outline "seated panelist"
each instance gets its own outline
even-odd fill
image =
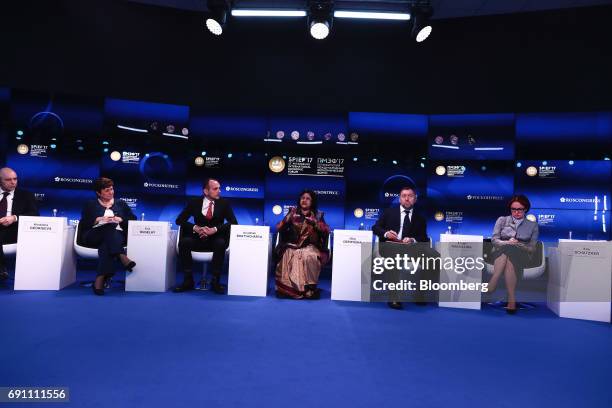
[[[508,304],[506,309],[509,314],[513,314],[517,312],[516,297],[516,290],[518,278],[522,276],[524,267],[530,262],[536,251],[539,233],[537,222],[531,221],[524,216],[530,210],[530,203],[527,197],[523,195],[514,195],[507,205],[511,215],[499,217],[495,224],[492,239],[493,249],[489,260],[494,266],[494,271],[488,286],[488,293],[494,292],[502,274],[504,275],[508,296]]]
[[[20,216],[38,216],[39,214],[33,193],[17,188],[18,179],[16,173],[12,168],[5,167],[0,170],[0,281],[7,280],[8,274],[5,264],[5,259],[2,245],[7,244],[13,244],[17,242],[18,228],[18,221]]]
[[[123,252],[127,241],[128,220],[136,220],[136,216],[124,201],[114,199],[114,181],[108,178],[102,177],[94,181],[94,189],[98,199],[87,202],[83,208],[79,228],[80,238],[85,246],[98,249],[99,258],[97,270],[97,276],[93,286],[93,292],[97,295],[104,295],[104,280],[114,275],[114,260],[118,259],[127,272],[132,270],[136,264]]]
[[[175,223],[181,227],[181,236],[179,242],[179,255],[180,263],[184,273],[184,280],[182,284],[174,288],[174,292],[178,293],[193,290],[195,286],[193,275],[193,262],[191,251],[213,251],[211,267],[213,277],[211,285],[213,291],[218,294],[224,294],[226,289],[220,282],[225,256],[225,251],[229,244],[231,224],[238,224],[229,201],[220,197],[220,182],[214,179],[207,179],[203,185],[203,196],[191,199],[178,216]]]

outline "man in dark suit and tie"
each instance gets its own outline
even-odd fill
[[[426,219],[413,209],[417,199],[416,191],[411,187],[403,187],[399,194],[400,207],[386,208],[373,227],[373,231],[380,239],[380,254],[384,257],[394,257],[398,254],[416,257],[423,255],[427,257],[435,257],[440,255],[429,247],[429,238],[427,234],[427,228]],[[390,297],[392,301],[388,303],[392,309],[401,309],[402,305],[397,294],[392,293]],[[417,284],[420,276],[427,272],[427,278],[436,279],[436,271],[429,271],[422,269],[416,274]],[[399,270],[385,272],[392,281],[398,281],[400,277]],[[417,298],[417,304],[424,305],[423,296]],[[414,245],[418,243],[428,243],[426,244]]]
[[[211,284],[212,289],[215,293],[224,294],[226,287],[219,282],[224,262],[225,251],[229,244],[230,226],[238,223],[231,207],[227,200],[220,198],[220,183],[214,179],[207,179],[203,186],[203,197],[192,199],[177,217],[176,222],[181,228],[181,238],[179,244],[179,256],[184,274],[184,280],[182,285],[176,287],[173,291],[178,293],[193,290],[195,286],[193,276],[191,251],[213,251],[213,256],[211,266],[213,278]],[[193,222],[188,222],[193,217]]]
[[[15,171],[7,167],[0,169],[0,281],[8,279],[8,274],[5,264],[5,259],[2,245],[15,243],[17,242],[18,224],[19,217],[23,215],[28,216],[38,216],[39,214],[35,201],[34,195],[28,191],[17,189],[17,175]]]

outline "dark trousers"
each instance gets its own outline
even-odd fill
[[[12,244],[17,242],[17,234],[18,230],[16,222],[8,227],[0,226],[0,269],[5,268],[5,258],[3,250],[2,245],[7,244]]]
[[[387,293],[388,301],[393,301],[397,302],[401,301],[432,302],[437,302],[438,299],[437,292],[425,291],[420,290],[420,280],[427,280],[438,283],[440,278],[440,269],[430,265],[430,267],[425,266],[421,266],[413,273],[403,270],[392,269],[385,272],[386,276],[382,279],[387,282],[398,282],[402,280],[406,280],[414,283],[415,290],[411,291],[390,291]],[[418,243],[409,245],[383,242],[379,246],[379,252],[382,257],[389,257],[394,258],[398,255],[403,256],[405,253],[408,257],[417,258],[437,258],[441,255],[435,250],[429,247],[429,243]]]
[[[179,244],[179,256],[183,270],[188,272],[192,271],[193,261],[190,251],[213,252],[213,256],[211,266],[211,270],[214,277],[218,278],[221,274],[223,267],[226,249],[229,244],[229,238],[218,234],[202,239],[196,234],[181,237]]]
[[[86,232],[83,238],[84,244],[89,247],[93,247],[98,248],[99,260],[97,270],[98,276],[103,275],[110,275],[114,274],[114,267],[113,262],[119,254],[123,253],[126,240],[124,233],[116,229],[116,224],[107,224],[100,227],[94,228]]]

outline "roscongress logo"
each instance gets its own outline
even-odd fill
[[[113,161],[119,161],[121,158],[121,153],[118,151],[114,151],[110,153],[110,159]]]
[[[435,220],[439,222],[443,221],[445,218],[445,216],[443,212],[441,211],[437,211],[434,216]]]
[[[199,156],[195,158],[194,163],[196,166],[200,167],[204,165],[205,161],[203,157]]]
[[[259,188],[257,187],[242,187],[226,186],[225,189],[226,191],[231,192],[259,192]]]
[[[356,218],[362,218],[364,216],[364,212],[363,209],[360,208],[356,208],[353,213]]]
[[[600,203],[602,199],[596,197],[590,198],[570,197],[560,197],[560,202],[563,203]]]
[[[438,176],[442,176],[446,174],[446,167],[444,166],[437,166],[435,170],[435,172]]]
[[[273,214],[278,215],[282,214],[283,210],[283,208],[279,205],[274,205],[272,208],[272,210]]]
[[[500,201],[504,200],[504,196],[486,195],[467,195],[466,198],[468,200],[476,200],[495,201]]]
[[[385,192],[384,194],[385,198],[397,198],[399,197],[399,193],[395,192]]]
[[[285,161],[282,157],[278,156],[273,156],[269,161],[269,168],[272,172],[276,173],[280,173],[284,170],[286,166],[286,162]]]
[[[143,184],[145,188],[156,188],[175,189],[180,189],[180,186],[176,184],[158,183],[145,182],[144,184]]]
[[[67,183],[86,184],[93,184],[93,179],[80,178],[66,177],[59,177],[59,176],[54,178],[55,183]]]
[[[529,166],[525,171],[528,176],[533,177],[537,175],[538,173],[538,171],[536,167],[534,166]]]

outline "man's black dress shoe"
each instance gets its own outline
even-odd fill
[[[184,281],[182,285],[175,287],[173,290],[174,293],[180,293],[189,291],[194,290],[195,286],[193,281]]]
[[[402,310],[403,308],[403,306],[401,302],[388,302],[388,306],[393,309],[398,310]]]
[[[211,290],[217,294],[225,294],[227,289],[225,285],[221,284],[218,279],[213,279],[213,281],[211,283]]]

